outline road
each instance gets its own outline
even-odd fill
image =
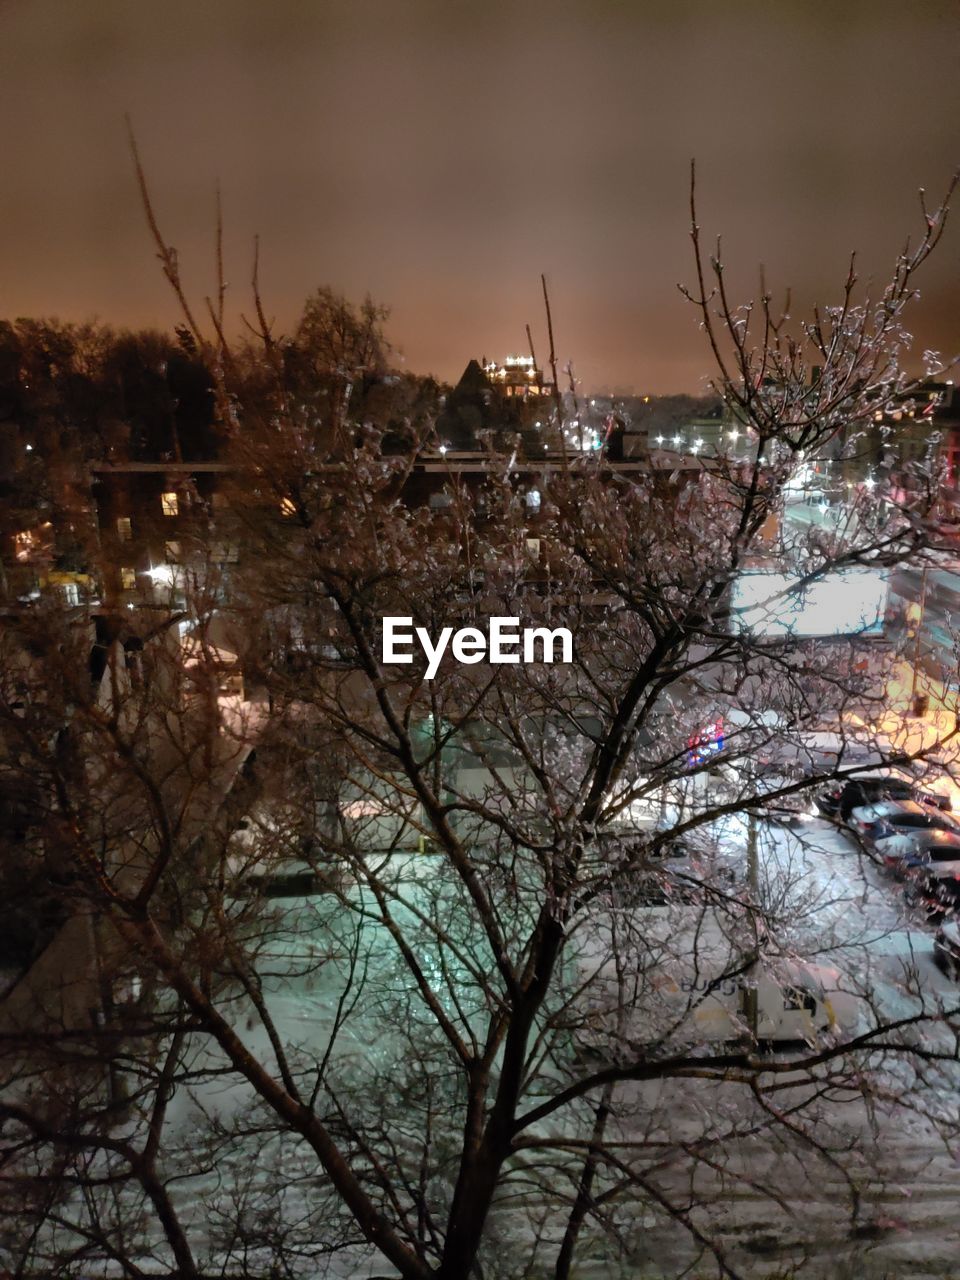
[[[955,1280],[960,1272],[960,1171],[956,1148],[943,1140],[923,1108],[955,1121],[960,1075],[934,1072],[916,1088],[920,1108],[911,1105],[912,1070],[887,1066],[870,1077],[874,1094],[821,1092],[822,1077],[793,1078],[771,1100],[791,1123],[799,1103],[841,1157],[835,1164],[814,1158],[800,1134],[786,1141],[782,1123],[771,1124],[745,1086],[689,1079],[621,1086],[617,1101],[625,1112],[620,1137],[642,1153],[653,1187],[692,1208],[699,1225],[720,1242],[737,1274],[750,1280],[779,1280],[803,1262],[802,1276],[818,1280]],[[824,821],[808,821],[793,829],[763,822],[760,835],[760,886],[779,912],[785,949],[838,967],[887,1019],[928,1006],[960,1004],[960,989],[933,964],[932,930],[905,911],[898,886],[858,854],[854,844]],[[318,1196],[318,1162],[300,1142],[259,1132],[225,1137],[252,1100],[247,1086],[217,1072],[223,1063],[198,1041],[193,1064],[211,1072],[176,1094],[171,1104],[166,1142],[172,1193],[194,1240],[208,1238],[213,1258],[228,1265],[212,1226],[244,1197],[257,1213],[280,1212],[317,1243],[331,1227]],[[284,1046],[299,1046],[314,1068],[327,1043],[342,986],[330,961],[330,902],[322,897],[275,904],[279,928],[262,965],[267,1005]],[[716,1274],[708,1259],[697,1262],[685,1232],[631,1192],[618,1202],[616,1252],[605,1253],[601,1242],[586,1250],[578,1280],[673,1280],[683,1273],[703,1279]],[[359,1086],[375,1071],[381,1081],[404,1077],[403,1035],[391,1035],[372,998],[355,1013],[339,1045],[337,1069]],[[381,927],[371,925],[364,950],[371,992],[394,988],[403,976]],[[332,1274],[353,1280],[390,1269],[352,1248],[334,1260]],[[238,1031],[263,1062],[273,1058],[269,1039],[244,1006],[232,1013]],[[733,818],[718,835],[729,849],[745,848],[746,828]],[[435,859],[413,856],[403,863],[411,878],[435,876]],[[394,1139],[416,1145],[416,1116],[396,1116]],[[722,1137],[706,1165],[691,1161],[693,1147]],[[524,1200],[535,1215],[537,1202],[526,1192],[514,1200],[511,1222]],[[199,1172],[213,1143],[218,1144],[212,1172]],[[304,1253],[300,1275],[315,1275],[315,1263]],[[860,1197],[856,1217],[849,1212],[852,1183]],[[508,1232],[522,1253],[524,1225]],[[279,1199],[270,1198],[271,1182],[284,1188]]]
[[[818,1099],[816,1081],[797,1079],[776,1101],[784,1110],[801,1102],[833,1147],[847,1151],[836,1167],[810,1157],[801,1139],[785,1143],[779,1124],[749,1132],[760,1113],[748,1089],[687,1079],[623,1088],[619,1098],[636,1119],[622,1133],[624,1140],[660,1150],[730,1130],[710,1185],[702,1168],[691,1183],[690,1160],[656,1162],[659,1189],[685,1200],[696,1188],[699,1222],[721,1242],[740,1275],[755,1280],[791,1275],[790,1268],[804,1261],[803,1275],[820,1280],[943,1280],[960,1275],[960,1174],[956,1154],[921,1110],[909,1105],[907,1090],[917,1084],[910,1069],[886,1066],[876,1075],[874,1096],[829,1093]],[[960,988],[933,964],[932,929],[905,911],[898,886],[858,854],[852,842],[823,821],[810,821],[795,829],[763,823],[760,842],[762,884],[791,920],[781,940],[789,950],[838,967],[884,1018],[960,1003]],[[314,900],[287,904],[289,935],[274,944],[266,988],[270,1010],[286,1045],[300,1044],[315,1057],[325,1044],[335,1011],[338,988],[322,965],[304,973],[304,961],[323,962],[329,943]],[[599,1252],[578,1274],[585,1280],[672,1278],[695,1259],[678,1227],[626,1197],[617,1218],[630,1260]],[[214,1079],[191,1098],[176,1099],[171,1116],[175,1130],[193,1133],[204,1111],[225,1122],[238,1115],[250,1097],[244,1087]],[[362,1016],[347,1031],[340,1049],[343,1061],[387,1072],[399,1067],[400,1043]],[[960,1076],[950,1069],[921,1084],[916,1098],[928,1109],[955,1120]],[[302,1150],[277,1144],[286,1168],[307,1175],[311,1164]],[[378,981],[397,979],[382,938],[369,949],[370,962],[383,965]],[[245,1037],[267,1061],[270,1047],[260,1028],[243,1027]],[[365,1264],[355,1255],[343,1258],[344,1274],[363,1276]],[[743,846],[735,820],[727,823],[722,839]],[[849,1210],[851,1178],[861,1200],[855,1219]],[[431,859],[409,861],[427,875]],[[777,1187],[780,1203],[758,1188]],[[692,1275],[713,1275],[705,1261]],[[291,1188],[292,1203],[300,1203],[300,1191]],[[192,1182],[180,1193],[186,1203]]]

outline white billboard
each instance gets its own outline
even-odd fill
[[[774,571],[749,572],[740,576],[732,586],[733,629],[748,630],[760,636],[820,637],[882,634],[888,587],[886,569],[852,568],[832,572],[798,589],[798,576]]]

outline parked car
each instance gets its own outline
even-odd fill
[[[894,872],[896,878],[901,879],[906,872],[914,868],[935,865],[944,866],[954,863],[960,864],[960,832],[933,829],[915,830],[901,830],[875,841],[873,848],[885,868]]]
[[[941,831],[960,834],[960,826],[952,816],[910,800],[900,801],[884,801],[854,809],[850,815],[848,826],[868,847],[888,838],[919,831]]]
[[[816,797],[815,803],[821,814],[846,822],[854,809],[887,800],[900,801],[912,800],[930,807],[947,811],[951,809],[950,795],[923,790],[912,777],[898,771],[886,771],[838,781]]]
[[[960,922],[955,917],[942,921],[937,930],[934,939],[934,960],[943,971],[954,978],[960,978]]]
[[[920,868],[908,874],[904,891],[906,904],[923,912],[928,919],[941,919],[945,916],[954,915],[960,908],[960,876],[953,874],[940,875],[928,869]]]
[[[915,783],[910,779],[897,774],[888,773],[865,777],[848,779],[839,789],[836,812],[842,821],[847,821],[855,809],[884,801],[904,801],[917,799]]]

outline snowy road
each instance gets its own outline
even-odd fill
[[[704,1116],[726,1117],[730,1132],[710,1186],[691,1178],[687,1163],[663,1172],[660,1188],[704,1203],[699,1220],[720,1238],[738,1274],[758,1280],[797,1274],[827,1280],[950,1280],[960,1276],[960,1142],[946,1142],[930,1115],[955,1123],[960,1099],[960,1073],[954,1064],[932,1069],[920,1083],[904,1062],[884,1065],[867,1096],[826,1092],[809,1105],[816,1133],[846,1155],[835,1168],[779,1139],[775,1126],[751,1136],[750,1121],[762,1116],[748,1089],[732,1104],[730,1085],[672,1080],[637,1088],[638,1114],[668,1117],[662,1127],[650,1122],[642,1131],[644,1141],[674,1143],[684,1133],[689,1143],[723,1126],[704,1124]],[[813,820],[791,829],[765,823],[760,834],[762,894],[784,920],[783,946],[837,968],[884,1020],[960,1007],[960,986],[939,970],[933,959],[933,928],[905,908],[899,886],[860,853],[853,841],[825,821]],[[697,1266],[695,1252],[679,1248],[677,1231],[651,1216],[637,1244],[636,1262],[646,1257],[649,1270],[624,1271],[622,1275],[679,1276],[683,1265],[694,1265],[693,1275],[714,1275],[706,1258]],[[816,1093],[809,1081],[779,1095],[774,1104],[785,1113]],[[586,1280],[617,1274],[612,1257],[583,1273]],[[953,1040],[938,1027],[922,1034],[950,1051]],[[850,1213],[851,1186],[855,1184],[860,1206],[855,1220]],[[780,1205],[767,1192],[771,1185],[780,1189]],[[736,823],[725,834],[737,843]]]
[[[905,1064],[887,1062],[864,1094],[825,1088],[820,1096],[817,1077],[792,1080],[769,1102],[801,1130],[808,1122],[840,1159],[806,1159],[802,1135],[791,1142],[745,1086],[683,1079],[622,1088],[622,1101],[634,1119],[621,1138],[651,1151],[678,1151],[678,1143],[719,1145],[712,1166],[672,1156],[654,1162],[653,1181],[662,1193],[695,1204],[697,1220],[721,1241],[737,1274],[755,1280],[773,1280],[799,1273],[820,1280],[946,1280],[960,1276],[960,1165],[927,1113],[954,1119],[960,1097],[960,1075],[953,1066],[931,1070],[916,1092],[922,1106],[909,1101],[917,1077]],[[872,1004],[876,1015],[888,1019],[960,1004],[960,988],[933,964],[933,930],[905,908],[899,886],[862,856],[852,842],[826,822],[814,820],[792,829],[764,822],[760,834],[761,893],[783,926],[778,942],[787,950],[835,966]],[[273,944],[264,988],[281,1040],[316,1056],[323,1051],[336,1014],[338,988],[327,960],[327,916],[319,898],[285,905],[291,932]],[[625,1256],[597,1253],[578,1273],[582,1280],[671,1280],[692,1264],[694,1277],[717,1274],[708,1257],[697,1262],[683,1230],[626,1197],[616,1215]],[[228,1123],[250,1098],[246,1085],[213,1079],[191,1099],[177,1097],[170,1117],[182,1136],[196,1130],[201,1108]],[[400,1048],[389,1036],[362,1036],[362,1020],[347,1027],[338,1050],[342,1062],[354,1061],[389,1072]],[[283,1168],[308,1181],[319,1170],[301,1145],[277,1142],[276,1155]],[[384,966],[378,981],[397,980],[382,940],[368,951],[367,963]],[[266,1062],[272,1057],[266,1035],[237,1018],[237,1026]],[[721,839],[732,848],[743,848],[746,833],[728,820]],[[365,1272],[355,1256],[340,1274],[360,1277]],[[307,1211],[308,1201],[293,1187],[290,1204]],[[188,1179],[182,1193],[185,1203],[199,1184]],[[850,1214],[851,1188],[855,1186],[859,1211]]]

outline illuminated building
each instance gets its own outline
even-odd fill
[[[509,397],[518,397],[522,399],[553,395],[554,391],[553,384],[544,382],[542,371],[536,366],[532,356],[507,355],[502,364],[487,361],[485,356],[482,363],[484,372],[492,385]]]

